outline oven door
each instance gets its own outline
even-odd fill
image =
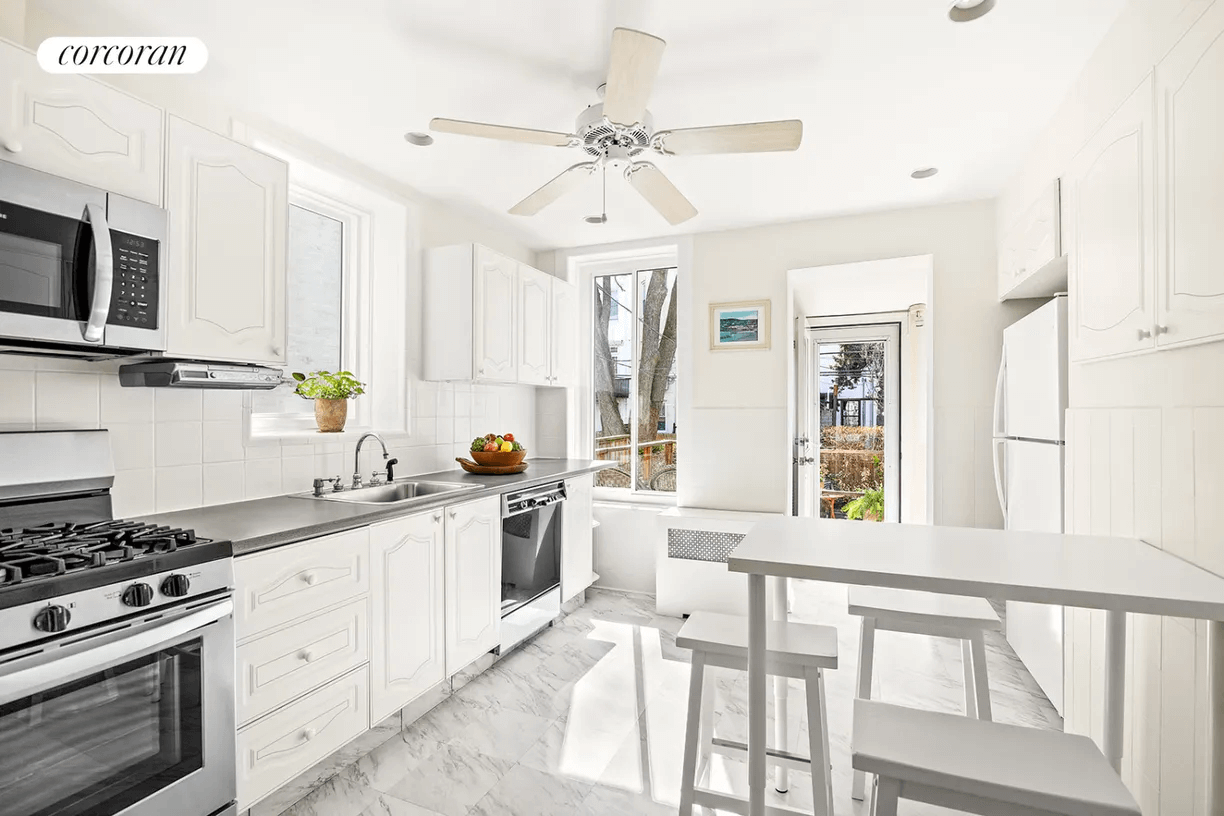
[[[56,645],[0,668],[0,791],[0,816],[207,816],[230,807],[236,797],[233,606],[229,599],[129,623],[122,628],[67,645]]]
[[[105,192],[0,161],[0,335],[19,340],[101,345],[109,312],[113,271],[113,247],[106,216],[107,198]]]

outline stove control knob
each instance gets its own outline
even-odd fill
[[[151,586],[146,583],[136,583],[126,588],[122,593],[121,600],[124,605],[130,607],[144,607],[150,605],[153,599],[153,590]]]
[[[68,626],[71,616],[69,610],[63,606],[51,605],[39,611],[34,618],[33,625],[39,631],[47,633],[56,633],[63,632]]]
[[[178,574],[171,574],[164,579],[160,586],[160,590],[162,594],[170,597],[185,597],[188,593],[190,585],[189,579],[186,575]]]

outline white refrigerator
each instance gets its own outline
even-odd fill
[[[993,455],[997,491],[1007,529],[1046,532],[1064,531],[1064,421],[1067,404],[1067,297],[1061,295],[1004,330],[1004,341],[994,405]],[[1063,711],[1063,607],[1008,601],[1006,605],[1006,638],[1061,715]]]

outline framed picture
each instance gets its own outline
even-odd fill
[[[710,304],[710,350],[745,350],[770,348],[770,300]]]

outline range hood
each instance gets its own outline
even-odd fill
[[[253,365],[227,364],[188,361],[152,360],[123,365],[119,369],[120,385],[127,387],[157,387],[242,390],[270,390],[280,385],[284,379],[282,369]]]

